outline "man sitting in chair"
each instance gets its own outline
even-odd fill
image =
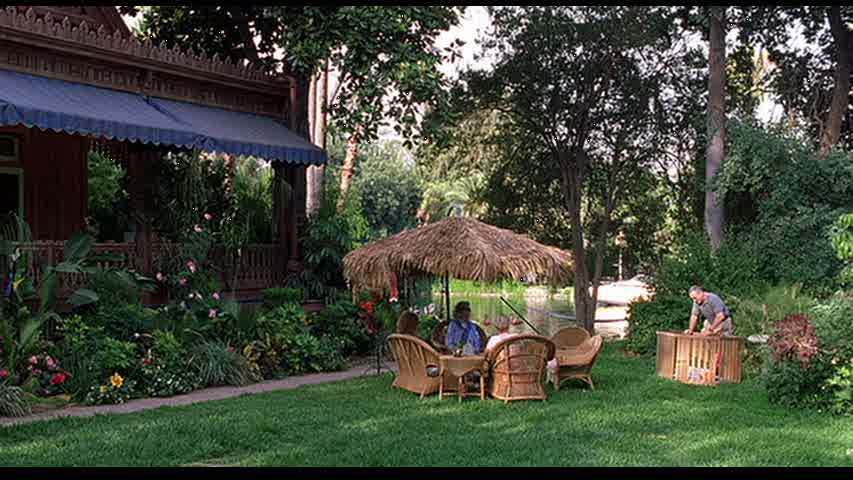
[[[470,320],[471,312],[470,303],[466,301],[461,301],[455,305],[453,318],[449,323],[446,338],[446,344],[447,348],[454,352],[462,344],[463,355],[479,355],[483,350],[483,348],[477,327]]]
[[[703,329],[699,335],[708,336],[733,335],[733,327],[732,318],[728,308],[718,295],[713,293],[704,291],[703,287],[693,286],[689,291],[689,295],[694,302],[692,309],[689,328],[683,333],[691,335],[695,332],[700,313],[704,319]]]

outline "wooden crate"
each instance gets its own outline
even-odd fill
[[[688,383],[688,377],[691,368],[715,369],[717,354],[720,354],[720,363],[719,378],[721,382],[730,383],[740,383],[742,375],[742,354],[744,347],[744,339],[740,337],[709,337],[671,332],[657,332],[656,370],[658,375],[666,378]]]

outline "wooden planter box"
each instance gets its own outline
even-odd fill
[[[740,337],[709,337],[671,332],[657,332],[656,369],[658,375],[662,377],[688,383],[689,372],[692,367],[708,369],[714,369],[717,353],[721,354],[719,377],[720,382],[740,384],[742,377],[742,356],[744,348],[744,339]]]

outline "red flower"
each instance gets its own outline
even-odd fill
[[[150,358],[146,358],[142,360],[143,365],[151,365],[153,363],[151,359]]]
[[[6,370],[0,370],[0,379],[7,377],[9,374],[10,373]]]
[[[367,312],[371,314],[373,314],[375,310],[374,303],[369,301],[361,304],[360,307],[361,308]]]
[[[52,385],[60,385],[64,383],[67,379],[68,375],[64,373],[57,373],[51,378],[50,383]]]

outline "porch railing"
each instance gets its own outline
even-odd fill
[[[226,290],[233,290],[243,294],[275,286],[283,278],[279,271],[278,251],[277,245],[257,244],[248,246],[242,250],[238,261],[231,257],[223,246],[214,246],[209,253],[209,257]],[[175,243],[156,242],[151,245],[152,264],[151,271],[143,271],[138,268],[137,245],[133,243],[98,243],[93,246],[94,254],[112,254],[118,259],[109,266],[138,270],[141,274],[152,277],[156,274],[156,266],[180,254],[182,245]],[[18,244],[23,252],[29,253],[27,268],[36,285],[40,284],[43,266],[57,264],[63,260],[64,243],[57,241],[40,241]],[[60,273],[58,277],[58,296],[65,299],[75,290],[86,286],[87,282],[85,274],[74,274]]]

